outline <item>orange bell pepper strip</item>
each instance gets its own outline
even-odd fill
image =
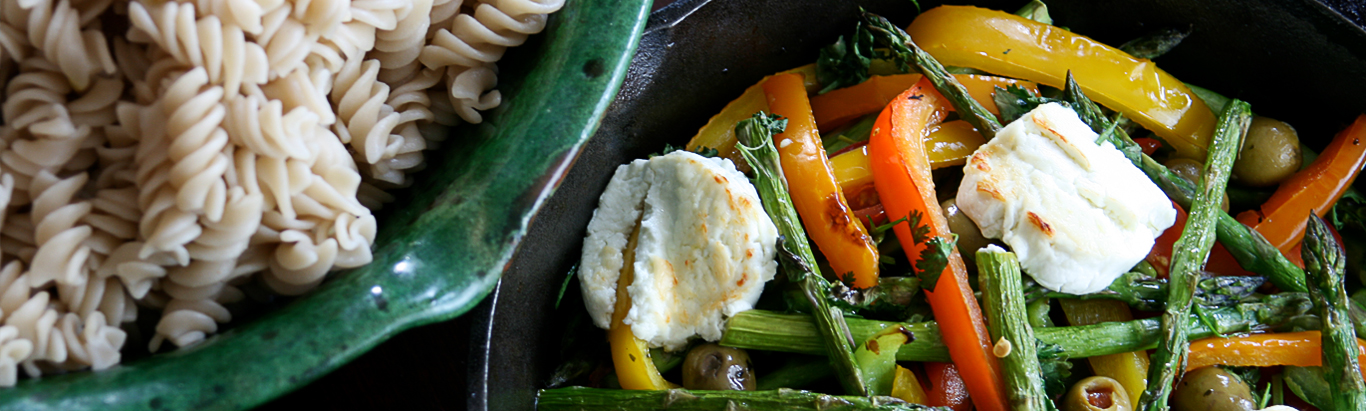
[[[925,363],[925,368],[929,385],[925,392],[927,398],[926,405],[934,407],[947,407],[955,411],[973,411],[973,401],[962,378],[954,364],[950,363]]]
[[[1276,192],[1257,210],[1246,211],[1238,215],[1239,221],[1252,227],[1280,250],[1290,260],[1302,266],[1297,248],[1304,234],[1306,215],[1311,211],[1321,217],[1325,215],[1350,186],[1366,163],[1366,115],[1361,115],[1351,126],[1339,133],[1323,152],[1307,167],[1280,184]]]
[[[969,67],[1004,76],[1023,79],[1060,88],[1065,85],[1066,73],[1070,70],[1087,95],[1101,104],[1124,114],[1167,141],[1179,156],[1203,161],[1216,121],[1215,114],[1186,85],[1157,67],[1149,60],[1135,58],[1115,48],[1063,29],[1004,12],[968,6],[942,6],[927,11],[918,16],[906,30],[917,44],[944,65]]]
[[[901,74],[886,76],[872,76],[869,80],[857,85],[831,91],[811,98],[811,104],[816,121],[822,133],[826,133],[863,116],[881,110],[894,98],[919,81],[922,75],[918,74]],[[1031,82],[995,76],[960,74],[954,76],[968,91],[970,95],[992,113],[1000,116],[993,98],[995,87],[1006,88],[1011,85],[1017,85],[1037,94],[1037,86]]]
[[[685,148],[690,151],[696,151],[704,147],[716,149],[721,157],[730,159],[741,171],[748,171],[748,163],[744,161],[735,145],[737,141],[734,131],[736,123],[749,117],[760,111],[768,111],[767,99],[761,85],[774,76],[789,73],[799,73],[803,75],[804,86],[809,94],[819,90],[819,86],[816,82],[815,63],[769,75],[748,88],[737,98],[729,103],[695,134]]]
[[[985,139],[968,122],[961,120],[956,120],[934,126],[924,141],[925,149],[932,169],[965,164],[967,158],[979,147],[985,143]],[[866,145],[849,150],[830,159],[837,181],[847,194],[852,189],[873,183],[873,176],[868,158]]]
[[[635,249],[638,239],[639,227],[630,236],[623,256],[624,264],[617,283],[616,296],[611,324],[608,333],[608,340],[615,370],[621,387],[630,390],[660,390],[678,387],[663,378],[651,359],[646,341],[636,338],[630,326],[623,322],[632,305],[632,301],[627,289],[634,280],[633,266]]]
[[[1187,370],[1213,365],[1268,367],[1281,365],[1296,366],[1322,366],[1321,336],[1320,331],[1305,331],[1301,332],[1256,334],[1238,337],[1221,338],[1217,337],[1191,342]],[[1366,367],[1366,341],[1358,339],[1359,361]],[[1366,376],[1366,368],[1361,371]]]
[[[774,138],[784,174],[788,182],[793,205],[798,212],[809,236],[828,260],[835,273],[846,281],[851,280],[855,289],[876,286],[879,273],[879,257],[876,245],[862,224],[858,223],[837,182],[817,132],[801,74],[791,73],[773,76],[762,84],[771,113],[788,118],[786,130]]]
[[[895,99],[879,116],[868,145],[869,155],[874,175],[874,183],[889,220],[896,220],[909,215],[913,210],[923,214],[931,236],[951,235],[946,219],[939,208],[923,139],[929,126],[942,120],[949,104],[938,94],[928,80],[922,80]],[[963,260],[956,251],[949,255],[949,263],[931,291],[925,293],[941,329],[944,341],[978,409],[986,411],[1003,411],[1007,409],[1005,385],[998,360],[993,354],[982,312],[969,285]],[[913,243],[910,224],[899,224],[893,227],[907,256],[919,256],[924,245]]]

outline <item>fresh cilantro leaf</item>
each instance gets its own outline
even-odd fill
[[[929,239],[930,230],[927,224],[921,223],[925,216],[918,210],[912,210],[908,216],[908,220],[907,221],[911,228],[912,240],[914,244],[923,244]]]
[[[916,277],[884,276],[879,279],[877,285],[863,289],[855,289],[848,285],[839,283],[831,285],[827,291],[826,297],[832,306],[839,307],[845,312],[859,315],[901,319],[909,316],[913,298],[919,292],[921,281]]]
[[[1046,392],[1052,397],[1056,397],[1065,393],[1069,386],[1068,381],[1071,374],[1072,365],[1065,350],[1058,345],[1045,343],[1036,339],[1036,349],[1044,379]]]
[[[861,22],[856,24],[853,33],[847,36],[841,36],[832,44],[822,48],[819,53],[817,64],[817,80],[825,87],[818,93],[822,94],[832,90],[859,84],[869,78],[869,66],[875,54],[872,34],[865,29]]]
[[[895,225],[899,223],[908,221],[907,217],[901,217],[903,218],[893,221],[889,222],[885,224],[881,225],[872,226],[872,229],[870,230],[870,234],[883,234],[888,231],[892,229]],[[872,218],[870,215],[869,219],[870,227],[872,223]]]
[[[1366,195],[1364,195],[1354,187],[1347,190],[1334,206],[1330,209],[1329,216],[1329,221],[1333,224],[1336,229],[1341,230],[1349,226],[1366,231]]]
[[[896,224],[907,221],[906,217],[881,225],[877,225],[873,222],[872,215],[868,216],[867,227],[870,227],[869,234],[875,244],[881,244],[886,236],[886,232],[892,229]],[[894,262],[883,260],[884,264],[893,264]],[[888,258],[884,256],[883,258]]]
[[[993,99],[999,110],[1002,123],[1009,124],[1040,105],[1051,102],[1067,103],[1061,100],[1044,97],[1036,96],[1020,86],[1012,84],[1005,88],[995,87]]]
[[[835,274],[842,285],[852,288],[856,280],[855,274],[851,271],[843,274]]]
[[[709,147],[699,147],[698,149],[690,152],[706,157],[719,157],[719,152],[717,149]],[[659,152],[653,153],[648,156],[650,158],[668,154],[676,151],[685,150],[685,147],[677,147],[666,143],[665,147]],[[784,125],[786,120],[782,120]]]
[[[957,239],[957,234],[951,234],[947,237],[937,236],[926,241],[926,246],[920,253],[920,258],[915,264],[917,275],[922,281],[921,287],[932,292],[937,284],[938,279],[948,265],[948,258],[953,249]]]
[[[1249,366],[1240,367],[1236,366],[1219,366],[1224,370],[1235,376],[1249,387],[1256,387],[1257,383],[1261,380],[1261,370],[1259,367]],[[1259,402],[1261,401],[1255,389],[1250,392],[1253,397],[1254,402]]]

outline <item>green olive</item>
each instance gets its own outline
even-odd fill
[[[753,373],[749,356],[744,350],[709,343],[700,345],[690,350],[683,364],[683,387],[692,390],[737,390],[754,391],[756,387],[756,379]]]
[[[1165,166],[1174,173],[1191,182],[1198,185],[1203,180],[1203,164],[1193,160],[1181,158],[1176,158],[1166,161]],[[1229,199],[1227,193],[1225,192],[1222,199],[1221,209],[1226,212],[1229,210]]]
[[[1302,162],[1302,155],[1299,140],[1294,128],[1283,122],[1273,119],[1259,116],[1253,118],[1238,156],[1232,168],[1232,178],[1241,184],[1256,187],[1273,186],[1288,178],[1300,169]]]
[[[1250,387],[1238,377],[1218,367],[1210,366],[1187,372],[1172,394],[1170,404],[1174,411],[1249,411],[1258,409],[1252,398]]]
[[[956,205],[956,199],[950,198],[940,203],[947,220],[951,232],[958,235],[957,246],[962,256],[970,262],[973,261],[976,251],[990,244],[990,240],[984,237],[977,225]]]
[[[1075,383],[1069,390],[1062,402],[1061,411],[1132,411],[1132,403],[1123,386],[1117,381],[1111,378],[1102,376],[1092,376]]]

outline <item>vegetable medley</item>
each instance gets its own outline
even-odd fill
[[[1254,114],[1252,105],[1175,79],[1151,61],[1177,45],[1188,32],[1163,29],[1115,48],[1054,25],[1043,2],[1035,0],[1013,14],[968,6],[944,6],[924,11],[905,29],[866,11],[852,32],[821,50],[818,62],[765,77],[716,114],[684,148],[619,167],[590,223],[576,282],[592,320],[567,337],[566,360],[537,401],[540,409],[754,409],[1147,410],[1366,410],[1361,354],[1366,354],[1366,271],[1356,259],[1366,252],[1366,199],[1351,186],[1366,161],[1366,115],[1361,116],[1318,153],[1302,144],[1291,124]]]

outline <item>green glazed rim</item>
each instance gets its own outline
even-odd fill
[[[591,137],[625,77],[650,9],[651,0],[573,0],[551,18],[546,30],[505,58],[499,87],[507,103],[487,114],[482,125],[458,127],[440,149],[428,152],[426,170],[381,213],[373,263],[338,274],[308,295],[250,322],[242,323],[195,346],[132,361],[100,372],[82,372],[21,380],[14,388],[0,388],[0,410],[237,410],[253,407],[304,385],[337,368],[404,329],[461,316],[482,299],[497,282],[535,212],[563,178],[585,141]]]

